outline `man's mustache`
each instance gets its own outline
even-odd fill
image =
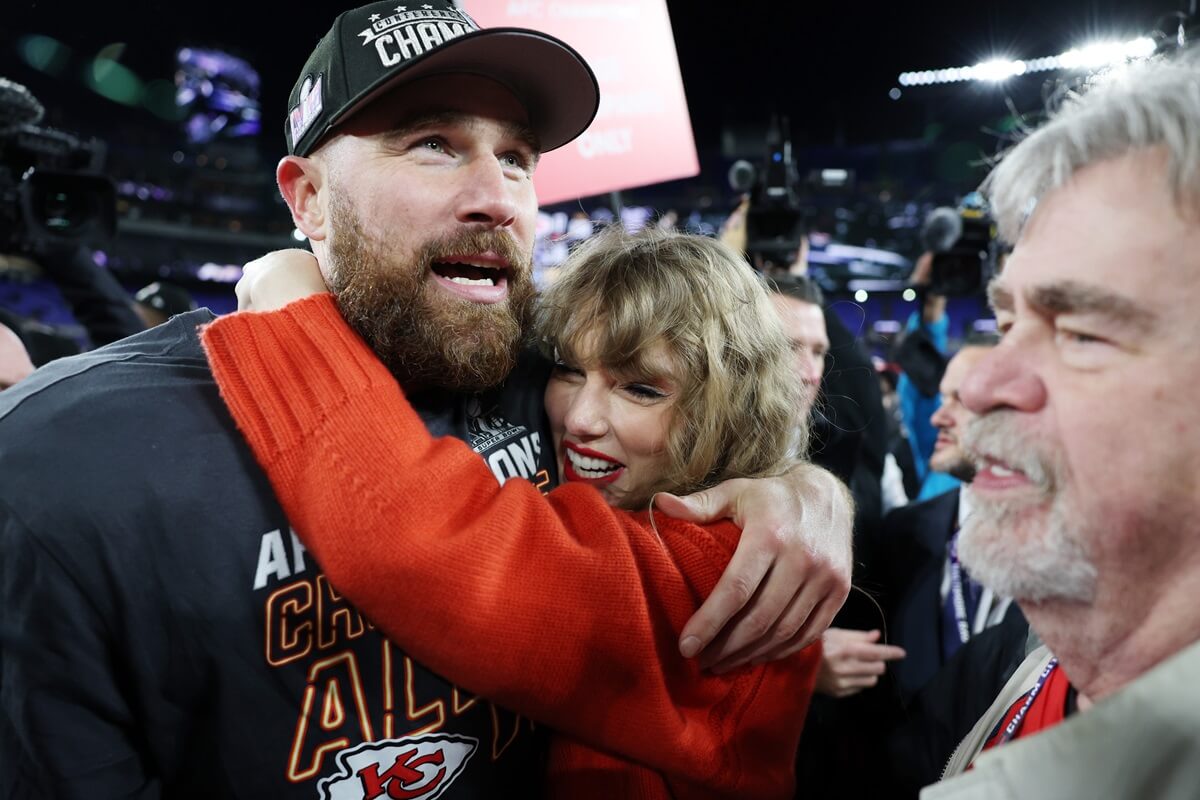
[[[1005,467],[1020,472],[1043,493],[1050,494],[1057,488],[1063,470],[1057,458],[1042,447],[1040,441],[1020,431],[1017,421],[1017,412],[1004,410],[981,415],[969,421],[959,440],[978,470],[985,468],[988,460],[999,462]]]

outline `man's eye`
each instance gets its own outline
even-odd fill
[[[527,170],[530,163],[529,159],[517,153],[506,153],[500,157],[500,161],[504,166],[522,170]]]
[[[445,142],[439,138],[435,137],[422,139],[419,146],[424,149],[440,153],[445,152],[446,150]]]
[[[1060,342],[1078,345],[1099,344],[1105,342],[1101,338],[1085,333],[1062,329],[1056,330],[1056,336]]]

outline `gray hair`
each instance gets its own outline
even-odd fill
[[[1170,57],[1162,57],[1114,70],[1093,80],[1085,90],[1068,94],[1051,119],[1010,150],[984,182],[983,189],[989,196],[1002,240],[1015,244],[1037,201],[1046,193],[1065,184],[1074,173],[1091,164],[1118,157],[1130,151],[1161,147],[1168,153],[1168,180],[1179,212],[1200,207],[1200,48],[1194,47]]]

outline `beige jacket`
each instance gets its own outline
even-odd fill
[[[985,739],[1012,703],[1031,687],[1051,657],[1046,647],[1037,648],[1022,664],[985,715],[962,742],[949,763],[943,781],[923,789],[920,800],[1075,800],[1197,800],[1200,796],[1200,641],[1165,661],[1092,708],[1034,736],[1016,740],[979,755]],[[974,758],[973,770],[965,771]]]

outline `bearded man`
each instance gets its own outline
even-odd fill
[[[530,796],[541,785],[544,730],[448,683],[387,642],[334,590],[302,547],[219,397],[196,333],[213,315],[199,310],[101,350],[57,362],[4,393],[0,406],[0,793],[5,797],[431,797]],[[514,29],[482,30],[445,0],[428,0],[419,7],[377,3],[343,13],[310,57],[292,93],[278,182],[298,227],[308,236],[345,315],[394,372],[434,433],[462,437],[483,455],[519,451],[525,458],[494,459],[498,479],[553,480],[541,405],[542,373],[519,357],[536,211],[532,175],[539,153],[574,139],[593,118],[599,101],[592,72],[572,48],[539,32]],[[748,599],[761,580],[760,599],[721,640],[709,655],[725,661],[804,644],[821,632],[848,589],[848,532],[841,497],[817,482],[807,543],[790,534],[803,509],[794,491],[744,536],[731,583]],[[683,655],[693,656],[741,605],[723,598],[684,633]],[[740,510],[755,505],[752,491],[733,500]],[[783,538],[795,541],[782,549],[761,543]]]
[[[1200,53],[1192,52],[1114,71],[1014,148],[988,180],[1002,236],[1016,247],[989,293],[1003,338],[963,381],[960,400],[980,417],[969,424],[965,443],[979,466],[972,488],[975,506],[960,532],[959,557],[973,576],[1001,595],[1013,596],[1046,646],[1033,652],[949,761],[946,780],[923,791],[922,798],[1045,797],[1194,798],[1200,781],[1200,608],[1195,601],[1200,582],[1200,413],[1191,395],[1200,373],[1198,304],[1200,300]]]

